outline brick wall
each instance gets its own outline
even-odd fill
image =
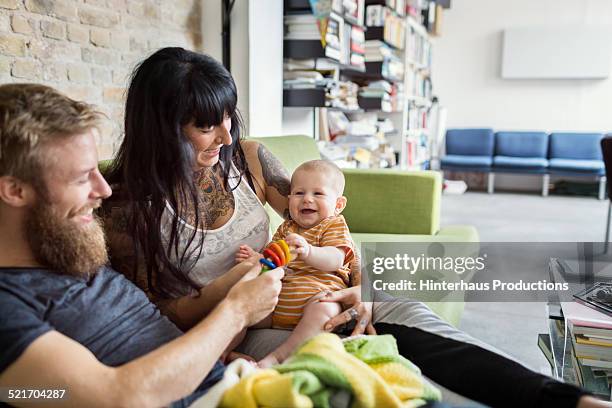
[[[166,46],[179,46],[200,51],[202,43],[200,24],[201,18],[201,0],[0,0],[0,83],[17,82],[33,82],[46,84],[55,87],[73,98],[94,104],[111,119],[103,126],[101,139],[98,143],[101,158],[111,157],[121,138],[125,90],[129,74],[135,63],[141,60],[153,50]]]

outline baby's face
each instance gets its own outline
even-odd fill
[[[337,214],[336,211],[338,200],[341,196],[336,190],[330,177],[326,176],[322,171],[306,170],[299,170],[292,176],[291,191],[289,198],[289,209],[291,218],[303,228],[309,228],[316,225],[326,218]]]

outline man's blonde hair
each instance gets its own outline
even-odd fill
[[[312,160],[304,163],[297,167],[293,174],[295,174],[299,171],[319,171],[324,173],[331,181],[339,196],[343,195],[345,184],[345,179],[343,174],[340,168],[332,162],[324,160]]]
[[[0,86],[0,176],[12,176],[27,182],[37,183],[43,169],[49,158],[44,153],[44,146],[50,142],[70,137],[87,131],[98,126],[101,115],[91,105],[73,100],[50,87],[36,84],[6,84]]]

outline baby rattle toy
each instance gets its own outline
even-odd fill
[[[291,260],[291,255],[290,250],[288,244],[282,239],[275,242],[270,243],[263,251],[263,257],[259,261],[263,266],[262,273],[276,268],[280,266],[284,266],[288,264]]]

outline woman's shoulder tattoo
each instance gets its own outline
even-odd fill
[[[282,164],[266,147],[261,144],[259,144],[257,152],[262,169],[264,179],[267,185],[276,189],[282,196],[288,196],[290,192],[290,179],[288,173]]]

